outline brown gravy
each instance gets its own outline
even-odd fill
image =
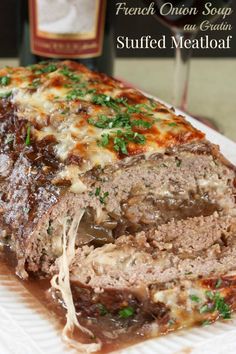
[[[34,311],[36,311],[42,316],[47,318],[55,326],[55,330],[59,333],[61,332],[65,324],[65,318],[66,312],[59,302],[54,299],[50,290],[50,280],[37,278],[33,276],[30,276],[29,280],[23,281],[15,275],[15,262],[11,253],[8,251],[0,254],[0,274],[8,275],[25,288],[31,294],[30,303],[28,296],[26,300],[22,295],[22,301]],[[98,353],[107,353],[121,349],[133,344],[140,342],[146,339],[144,335],[137,330],[137,326],[132,328],[128,328],[128,323],[126,322],[122,324],[117,322],[112,318],[108,316],[97,318],[90,317],[86,318],[82,317],[79,317],[79,322],[91,330],[94,334],[95,338],[99,338],[102,342],[102,350]],[[73,338],[76,338],[79,342],[88,343],[92,341],[86,336],[75,331]],[[116,331],[116,335],[111,335],[111,330]],[[14,290],[9,287],[9,290],[15,291]]]

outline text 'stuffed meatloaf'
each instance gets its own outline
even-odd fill
[[[90,272],[89,259],[98,253],[113,249],[120,253],[125,246],[130,257],[136,259],[150,257],[153,268],[151,272],[140,263],[143,271],[138,268],[133,270],[133,277],[142,277],[142,281],[152,282],[157,275],[160,282],[172,281],[176,277],[181,277],[192,266],[196,275],[201,273],[198,257],[210,257],[208,270],[218,271],[231,269],[234,249],[233,235],[227,254],[221,253],[220,248],[233,232],[235,212],[235,170],[220,154],[217,147],[206,141],[203,133],[195,129],[181,116],[157,101],[147,97],[138,91],[102,74],[92,72],[80,64],[65,61],[57,63],[42,63],[25,68],[4,68],[0,70],[1,85],[0,90],[0,160],[1,194],[0,206],[1,218],[1,238],[11,245],[18,259],[18,271],[21,276],[27,276],[25,270],[51,275],[55,268],[55,261],[62,253],[62,243],[63,225],[70,225],[80,210],[83,216],[78,229],[76,243],[80,257],[89,264],[86,272]],[[93,288],[97,283],[100,287],[114,286],[109,273],[117,272],[118,286],[128,286],[129,271],[120,276],[119,270],[124,266],[119,263],[116,269],[109,268],[107,277],[91,275],[90,284]],[[127,237],[127,245],[120,240],[119,236],[149,231],[157,229],[154,239],[148,238],[148,245],[141,253],[130,245]],[[153,247],[161,248],[162,243],[166,254],[162,266],[156,261]],[[190,266],[185,251],[185,238],[191,243],[186,252],[193,252],[193,261]],[[87,283],[86,273],[80,272],[80,282]],[[159,236],[162,242],[156,247],[155,243]],[[201,249],[209,241],[209,249]],[[218,260],[218,251],[223,259]]]

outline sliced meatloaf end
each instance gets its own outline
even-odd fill
[[[142,285],[148,288],[154,284],[162,288],[183,279],[197,279],[201,277],[206,277],[212,275],[223,274],[235,269],[236,240],[235,236],[236,228],[236,217],[222,216],[215,212],[212,216],[196,217],[177,221],[173,220],[166,224],[146,232],[142,231],[134,236],[121,236],[112,244],[108,244],[98,248],[86,246],[77,249],[77,254],[71,268],[71,282],[77,281],[85,286],[100,289],[134,290]]]
[[[75,243],[77,247],[88,246],[98,247],[108,244],[112,248],[116,239],[123,235],[133,234],[166,225],[173,221],[191,222],[191,218],[211,217],[217,213],[219,221],[226,217],[233,218],[235,211],[235,170],[220,154],[217,147],[206,141],[204,134],[193,127],[183,117],[178,115],[161,103],[147,97],[135,89],[128,88],[116,80],[91,71],[79,64],[71,62],[44,63],[28,68],[5,68],[0,71],[0,76],[9,76],[8,85],[0,87],[0,184],[1,239],[14,250],[19,262],[18,271],[21,276],[27,276],[24,269],[49,275],[55,271],[54,262],[63,252],[63,227],[70,227],[78,216],[83,216],[78,227]]]
[[[68,224],[78,209],[84,210],[84,214],[78,229],[77,246],[88,244],[97,247],[107,243],[113,243],[116,238],[124,234],[134,233],[149,229],[160,225],[164,225],[172,220],[184,220],[193,217],[209,216],[217,212],[222,217],[226,215],[231,216],[235,215],[234,186],[234,171],[223,164],[217,157],[205,152],[191,152],[189,145],[185,151],[170,151],[166,154],[154,154],[148,157],[140,156],[102,169],[96,168],[81,176],[81,181],[86,190],[79,195],[70,192],[62,194],[55,205],[48,212],[37,225],[31,237],[24,255],[30,269],[33,270],[39,267],[47,273],[51,271],[49,267],[62,252],[62,228],[63,220],[67,219]],[[202,143],[201,148],[202,149],[208,147],[208,143]],[[37,252],[41,248],[43,252]]]
[[[105,245],[99,248],[85,246],[78,249],[70,270],[72,292],[77,312],[91,316],[100,316],[105,314],[98,309],[104,308],[106,313],[118,319],[121,311],[128,308],[130,312],[130,326],[134,326],[138,322],[140,326],[139,333],[144,333],[149,336],[154,336],[182,327],[214,321],[218,318],[229,318],[232,311],[236,309],[235,275],[236,237],[235,239],[236,221],[235,217],[220,216],[216,211],[213,215],[170,222],[155,229],[139,233],[135,236],[121,236],[112,244]]]

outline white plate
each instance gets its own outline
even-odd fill
[[[5,274],[0,274],[0,354],[73,354],[76,352],[68,348],[61,342],[60,332],[50,320],[41,304],[36,302],[20,282],[16,281],[15,276],[10,276]],[[195,328],[178,332],[156,339],[146,341],[121,351],[122,354],[198,354],[236,354],[236,318],[223,323],[219,322],[208,327]],[[186,118],[197,128],[205,132],[209,140],[219,145],[223,153],[232,163],[236,164],[236,144],[223,136],[190,117]]]

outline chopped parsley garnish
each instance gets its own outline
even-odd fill
[[[49,73],[53,72],[57,70],[57,66],[54,64],[50,64],[44,68],[41,69],[43,73]]]
[[[95,196],[99,196],[101,191],[101,188],[99,187],[97,187],[95,191]]]
[[[81,78],[80,76],[76,74],[72,71],[66,66],[65,66],[58,72],[65,76],[69,78],[70,79],[75,82],[79,82]]]
[[[11,96],[12,92],[13,91],[10,91],[6,92],[0,93],[0,98],[4,98],[2,99],[9,98]]]
[[[215,295],[213,295],[215,294],[210,291],[205,291],[205,293],[206,297],[207,297],[211,300],[213,300]]]
[[[28,207],[24,207],[23,210],[24,214],[28,214],[30,210],[30,208]]]
[[[86,92],[80,89],[74,89],[72,90],[67,94],[66,99],[69,100],[75,100],[79,97],[84,97],[86,94]]]
[[[29,125],[27,128],[27,131],[25,143],[26,146],[30,146],[31,142],[30,137],[31,132],[31,128]]]
[[[98,143],[98,145],[100,145],[104,147],[105,147],[109,144],[109,140],[110,138],[109,134],[105,133],[101,135],[101,139]]]
[[[8,86],[6,85],[10,84],[10,77],[6,76],[2,76],[4,77],[0,77],[0,85],[3,86]]]
[[[40,86],[41,82],[40,78],[36,78],[30,83],[29,88],[33,87],[34,88],[38,88]]]
[[[97,305],[99,312],[100,315],[103,316],[104,316],[109,313],[107,309],[103,304],[99,303]]]
[[[215,310],[217,310],[222,318],[225,319],[229,319],[231,316],[231,312],[230,307],[225,301],[224,297],[221,296],[219,292],[218,292],[214,294],[214,304]]]
[[[144,135],[131,131],[133,130],[124,131],[118,130],[113,134],[102,134],[101,138],[103,138],[97,143],[100,145],[104,147],[106,147],[109,143],[111,141],[113,142],[114,148],[115,151],[120,152],[125,155],[129,155],[128,154],[127,146],[129,142],[134,142],[132,143],[144,145],[146,143],[146,139]]]
[[[128,143],[131,142],[138,144],[144,145],[146,143],[146,139],[145,136],[136,132],[131,131],[122,131],[118,130],[115,134],[117,134],[113,137],[114,149],[118,152],[120,152],[126,155],[128,154],[127,147]]]
[[[57,66],[54,64],[52,63],[50,64],[45,67],[40,68],[36,65],[33,65],[29,68],[37,75],[39,75],[45,73],[49,73],[53,72],[57,70]]]
[[[139,133],[131,131],[127,131],[129,132],[125,132],[123,135],[128,141],[133,142],[135,143],[144,145],[146,143],[146,139],[145,136]]]
[[[128,155],[127,147],[127,143],[124,139],[124,138],[115,137],[114,140],[114,149],[118,152],[120,152],[126,155]]]
[[[109,192],[104,192],[104,194],[103,195],[99,197],[100,202],[103,204],[105,204],[106,200],[106,199],[109,195]]]
[[[176,127],[178,124],[174,122],[170,122],[172,123],[168,123],[168,126],[172,127]]]
[[[143,104],[129,105],[127,102],[127,98],[125,97],[116,97],[114,98],[108,95],[102,94],[97,94],[93,96],[92,101],[93,103],[109,107],[115,110],[120,110],[119,104],[122,104],[125,108],[126,106],[126,111],[128,114],[135,113],[144,113],[147,115],[152,115],[152,114],[145,112],[147,111],[151,111],[153,107],[148,106],[147,104]],[[146,110],[142,110],[142,108]]]
[[[127,113],[136,113],[140,114],[141,113],[145,113],[147,115],[147,112],[143,111],[142,108],[146,110],[147,111],[152,111],[152,108],[146,104],[140,104],[130,105],[124,102],[123,102],[127,109]],[[148,113],[149,116],[151,114],[149,113]]]
[[[49,64],[49,61],[45,60],[40,61],[38,64],[43,65],[45,65]]]
[[[92,89],[87,90],[83,90],[79,88],[75,88],[69,92],[66,97],[67,100],[76,100],[77,98],[87,96],[85,95],[90,94],[94,92],[94,90]]]
[[[153,125],[153,122],[150,122],[139,119],[137,120],[131,120],[131,119],[130,115],[125,112],[120,112],[113,118],[111,118],[105,115],[100,115],[99,114],[98,119],[94,120],[93,118],[88,118],[88,123],[98,128],[102,129],[123,128],[129,129],[134,126],[138,126],[143,128],[148,129]]]
[[[97,127],[98,128],[103,129],[122,128],[129,128],[130,126],[130,116],[125,113],[119,113],[113,118],[109,118],[108,116],[104,115],[99,115],[97,120],[91,119],[93,118],[88,119],[88,123]]]
[[[222,279],[219,278],[216,283],[215,287],[216,289],[220,287],[222,283]]]
[[[191,301],[198,303],[201,301],[199,297],[195,295],[190,295],[189,297]]]
[[[120,310],[119,313],[119,317],[125,319],[126,319],[133,316],[135,312],[133,308],[129,306],[130,307],[126,307]]]
[[[168,321],[168,325],[171,326],[175,324],[177,322],[173,319],[171,319]]]
[[[181,166],[182,162],[181,160],[177,159],[176,162],[176,166],[179,167]]]
[[[53,233],[52,221],[50,219],[49,223],[49,227],[48,225],[47,231],[48,235],[52,235]]]
[[[207,326],[211,324],[212,323],[208,320],[205,320],[202,322],[202,326]]]
[[[127,100],[124,98],[112,98],[111,96],[103,94],[94,94],[92,98],[92,103],[94,103],[99,105],[106,106],[115,110],[115,111],[119,111],[120,110],[119,103],[123,103]]]
[[[208,312],[214,312],[212,310],[212,306],[211,308],[208,304],[204,304],[206,305],[201,306],[199,310],[200,314]]]
[[[142,120],[133,120],[132,122],[131,120],[131,125],[133,126],[137,126],[147,129],[152,128],[150,127],[154,124],[151,122],[150,122]]]
[[[218,292],[214,293],[210,291],[206,291],[206,295],[211,301],[211,303],[205,304],[199,309],[200,313],[202,313],[218,311],[219,315],[224,319],[228,319],[231,318],[231,313],[230,306],[225,302],[225,298],[221,296],[222,295]]]
[[[99,105],[103,105],[107,106],[107,105],[109,106],[112,99],[111,97],[104,94],[95,94],[97,95],[93,95],[92,100],[92,102]]]
[[[106,199],[109,195],[109,193],[108,192],[104,192],[102,196],[101,193],[101,188],[99,187],[97,187],[95,191],[95,196],[98,197],[99,197],[99,201],[103,204],[105,204],[106,200]]]
[[[9,134],[6,135],[5,144],[9,144],[13,142],[15,137],[14,134],[9,133]]]

